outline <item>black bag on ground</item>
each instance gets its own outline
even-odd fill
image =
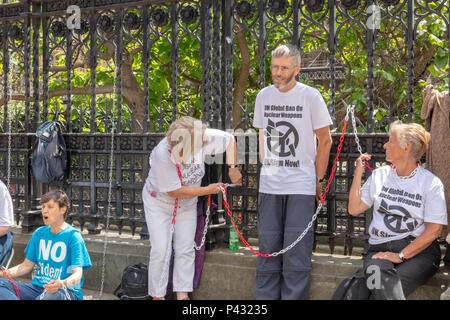
[[[360,268],[354,275],[347,279],[343,280],[337,288],[332,297],[331,300],[367,300],[370,295],[370,291],[367,287],[366,280],[363,268]]]
[[[152,298],[148,293],[148,267],[143,263],[139,263],[137,264],[128,266],[124,269],[121,282],[114,292],[117,297],[122,300],[151,300]]]
[[[37,138],[33,150],[31,163],[32,162],[33,173],[36,180],[43,183],[48,183],[61,178],[64,176],[67,166],[67,156],[66,145],[60,128],[61,124],[59,121],[46,121],[37,129],[36,134]]]

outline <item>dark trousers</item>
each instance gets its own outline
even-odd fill
[[[310,276],[312,251],[314,236],[313,226],[302,240],[295,246],[284,254],[268,258],[258,257],[257,264],[255,287],[255,298],[259,300],[292,300],[307,299]],[[277,252],[294,242],[306,228],[314,213],[315,207],[315,197],[311,195],[274,195],[259,193],[258,200],[258,227],[259,251],[263,253],[270,253]]]
[[[441,253],[439,245],[437,241],[433,241],[429,246],[417,255],[399,264],[395,264],[387,260],[381,259],[372,259],[372,256],[378,252],[383,252],[388,251],[398,253],[413,241],[413,236],[403,239],[376,245],[370,245],[366,253],[364,253],[364,267],[366,278],[371,288],[371,293],[369,299],[376,300],[404,300],[417,288],[422,285],[432,276],[436,273],[439,268]],[[374,280],[376,275],[378,269],[380,273],[380,286],[377,286]],[[373,267],[368,270],[369,266]]]

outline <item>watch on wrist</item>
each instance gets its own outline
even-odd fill
[[[404,261],[405,263],[406,259],[403,252],[402,251],[398,253],[398,257],[400,258],[403,263]]]
[[[320,183],[325,179],[323,178],[318,178],[316,175],[316,183],[317,183],[321,182]]]
[[[230,169],[231,168],[236,168],[239,166],[235,165],[228,165]]]

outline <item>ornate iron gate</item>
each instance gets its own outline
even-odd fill
[[[415,41],[424,21],[432,16],[442,22],[442,35],[436,39],[448,45],[440,48],[448,53],[450,11],[448,1],[414,0],[339,0],[199,0],[193,1],[59,0],[4,2],[0,7],[1,36],[2,98],[3,109],[0,115],[0,176],[6,180],[8,176],[8,158],[11,164],[10,181],[17,219],[24,231],[32,231],[40,221],[38,198],[50,187],[56,185],[66,189],[72,201],[70,217],[92,233],[99,233],[106,220],[106,213],[111,132],[115,127],[111,223],[121,231],[126,226],[133,234],[138,230],[142,237],[147,237],[141,197],[142,187],[148,172],[148,155],[162,137],[170,122],[182,115],[191,115],[209,123],[211,127],[223,129],[244,129],[240,134],[246,136],[246,163],[242,165],[244,186],[231,191],[233,212],[242,215],[242,227],[247,237],[256,237],[258,172],[258,164],[247,161],[255,152],[251,136],[253,101],[256,92],[270,83],[268,68],[270,53],[277,43],[288,42],[298,45],[303,53],[301,80],[321,86],[336,128],[341,127],[345,105],[365,103],[359,106],[364,150],[375,155],[373,166],[384,159],[383,145],[387,134],[373,132],[383,130],[399,109],[397,97],[386,102],[378,96],[374,86],[379,70],[374,66],[380,54],[377,44],[380,28],[394,22],[402,35],[407,58],[403,78],[396,81],[406,84],[406,118],[411,122],[418,107],[415,103],[419,94],[415,72]],[[344,238],[351,252],[352,239],[365,237],[371,212],[356,218],[349,217],[346,211],[346,199],[357,154],[352,136],[348,134],[336,178],[316,226],[316,234],[327,236],[332,250],[335,238]],[[70,157],[70,169],[65,180],[48,185],[37,183],[32,176],[30,158],[36,128],[44,121],[52,118],[57,111],[62,111],[61,119],[66,125],[65,136]],[[363,63],[358,66],[350,66],[341,57],[346,44],[342,39],[352,30],[357,30],[363,37],[360,42]],[[366,74],[366,84],[352,83],[354,68],[361,68]],[[218,167],[217,177],[226,177],[226,168]],[[241,75],[245,83],[254,82],[253,86],[238,87]],[[353,99],[353,93],[359,86],[362,99]],[[380,106],[384,107],[383,119],[376,120]],[[335,143],[331,155],[336,153],[337,134],[333,134]],[[245,67],[250,75],[245,79]]]

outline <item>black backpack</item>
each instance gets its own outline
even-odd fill
[[[48,183],[58,179],[64,176],[67,166],[67,156],[66,145],[61,130],[61,123],[58,121],[47,121],[40,125],[36,132],[37,138],[33,149],[32,158],[32,166],[35,179],[40,182]]]
[[[367,286],[363,268],[360,268],[354,275],[349,278],[343,280],[337,288],[332,297],[331,300],[365,300],[369,299],[370,291]]]
[[[121,282],[114,292],[117,297],[122,300],[151,300],[152,298],[148,293],[148,270],[147,266],[143,263],[139,263],[137,264],[128,266],[124,269]]]

